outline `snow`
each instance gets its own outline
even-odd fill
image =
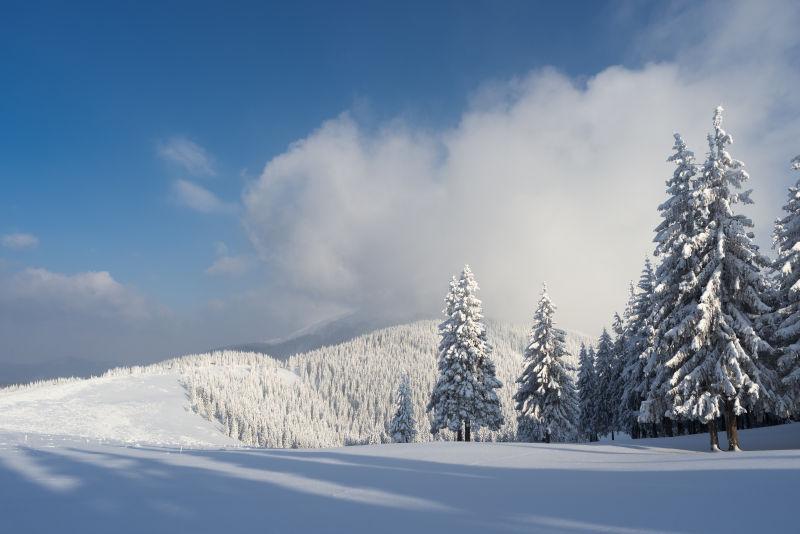
[[[784,532],[794,529],[796,493],[800,477],[800,424],[741,431],[742,444],[750,449],[790,446],[795,450],[764,450],[714,454],[680,449],[696,441],[707,444],[707,435],[595,444],[462,443],[450,442],[381,445],[309,450],[229,449],[182,450],[164,447],[122,447],[73,438],[52,438],[0,432],[0,532],[158,533],[251,531],[260,532],[462,532],[611,532],[634,533],[677,532]]]
[[[204,419],[192,411],[178,372],[163,372],[100,377],[54,384],[48,384],[21,390],[0,390],[0,431],[23,433],[81,437],[96,440],[146,445],[171,445],[197,447],[216,447],[234,445],[238,442],[224,435],[218,425]]]

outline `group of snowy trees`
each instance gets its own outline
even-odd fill
[[[738,449],[737,427],[783,421],[800,415],[800,182],[790,189],[785,217],[777,221],[774,236],[777,259],[770,262],[755,246],[751,220],[736,210],[751,200],[741,186],[749,178],[742,164],[727,152],[732,139],[722,128],[722,108],[715,110],[707,160],[700,166],[679,135],[675,135],[674,153],[668,160],[677,166],[667,185],[668,198],[659,208],[662,220],[655,230],[655,265],[646,259],[637,285],[631,285],[628,304],[596,342],[579,348],[554,322],[555,307],[543,287],[530,334],[484,320],[476,280],[468,266],[450,282],[444,321],[436,328],[428,321],[378,331],[346,343],[295,356],[284,362],[253,363],[250,355],[238,366],[189,365],[180,360],[194,409],[221,424],[225,432],[249,444],[268,446],[317,446],[358,443],[426,441],[432,439],[555,441],[591,440],[620,431],[638,438],[708,430],[713,448],[718,448],[717,429],[724,420],[730,450]],[[429,424],[431,432],[418,432],[417,422]],[[792,165],[800,170],[800,157]]]
[[[659,208],[663,220],[655,230],[655,256],[661,260],[655,269],[647,259],[636,288],[632,288],[624,317],[615,316],[613,336],[604,331],[595,348],[582,348],[580,376],[580,432],[585,439],[593,440],[620,429],[635,438],[696,431],[701,424],[709,431],[712,450],[718,449],[717,422],[724,421],[730,450],[739,450],[738,426],[796,418],[800,399],[800,183],[790,189],[785,217],[777,221],[774,236],[777,260],[771,263],[754,244],[753,222],[736,208],[752,202],[741,186],[749,178],[743,163],[729,155],[732,138],[722,127],[722,108],[715,109],[706,162],[699,166],[679,134],[675,135],[674,154],[668,159],[677,165],[673,175],[666,183],[668,198]],[[793,167],[800,170],[800,160],[794,159]]]
[[[465,266],[460,276],[452,278],[446,299],[445,320],[439,327],[438,377],[426,410],[432,412],[431,433],[435,435],[445,429],[456,433],[456,439],[470,441],[472,428],[499,429],[505,422],[500,399],[496,391],[504,386],[498,378],[491,356],[492,346],[488,340],[480,301],[475,294],[479,287],[469,266]],[[573,382],[574,369],[569,360],[570,355],[566,345],[566,333],[554,325],[555,309],[544,286],[534,318],[534,323],[523,357],[523,373],[515,380],[518,386],[513,398],[515,403],[517,426],[516,438],[528,441],[568,441],[577,437],[578,412],[577,395]],[[402,419],[399,407],[392,424]]]

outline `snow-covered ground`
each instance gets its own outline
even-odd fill
[[[682,447],[703,449],[706,436],[594,445],[442,442],[405,445],[384,445],[308,450],[221,449],[211,450],[112,446],[82,439],[0,433],[0,532],[153,533],[286,532],[572,532],[796,532],[796,503],[800,479],[800,424],[742,431],[742,443],[751,450],[740,453],[700,453]],[[789,450],[753,450],[788,446]]]
[[[38,386],[17,391],[0,389],[0,431],[78,437],[115,443],[200,447],[215,447],[235,445],[237,441],[224,435],[218,425],[202,418],[192,411],[178,372],[149,373],[99,377]]]

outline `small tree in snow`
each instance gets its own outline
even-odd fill
[[[415,441],[417,433],[416,425],[416,421],[413,414],[413,403],[412,405],[410,382],[409,377],[406,375],[401,382],[397,392],[396,405],[396,409],[389,428],[389,433],[394,443],[410,443]]]
[[[596,422],[597,412],[597,404],[595,362],[595,358],[593,349],[582,344],[579,356],[579,371],[578,384],[579,406],[579,421],[578,428],[580,436],[589,441],[598,441]]]
[[[443,429],[448,429],[457,433],[457,440],[465,439],[470,442],[472,429],[486,428],[497,431],[504,422],[500,402],[496,390],[503,386],[496,376],[495,366],[490,357],[492,348],[487,339],[486,330],[483,320],[481,301],[476,297],[478,286],[469,266],[465,266],[459,278],[453,278],[450,284],[450,290],[446,298],[445,320],[439,327],[440,337],[438,366],[439,374],[426,410],[433,413],[430,431],[434,434]]]
[[[778,413],[785,416],[798,413],[800,409],[800,179],[794,186],[789,188],[789,200],[783,208],[787,215],[776,222],[774,234],[774,244],[778,254],[775,266],[779,273],[777,297],[779,323],[775,336],[781,355],[778,361],[784,391],[779,404]],[[800,170],[800,155],[791,162],[794,170]]]
[[[527,441],[541,440],[545,442],[556,441],[568,441],[575,438],[577,419],[577,396],[570,372],[574,370],[565,359],[569,355],[565,343],[566,335],[564,331],[556,327],[553,318],[555,311],[544,284],[537,309],[534,315],[534,322],[528,345],[524,353],[524,368],[521,375],[517,380],[519,387],[514,399],[518,413],[518,424],[520,439]]]

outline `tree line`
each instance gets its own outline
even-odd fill
[[[712,450],[719,450],[718,427],[725,426],[729,450],[739,450],[738,428],[782,422],[797,417],[800,409],[800,181],[790,189],[784,216],[776,221],[774,235],[775,260],[765,257],[754,242],[753,222],[737,208],[752,203],[749,190],[741,189],[749,177],[742,162],[733,158],[727,149],[734,139],[722,127],[722,107],[715,109],[706,160],[700,165],[679,134],[675,134],[674,153],[667,159],[677,167],[666,183],[667,200],[658,207],[662,219],[654,234],[656,266],[646,257],[637,286],[631,286],[626,311],[613,317],[611,334],[605,328],[594,346],[580,348],[577,384],[565,344],[565,333],[554,325],[555,307],[543,287],[513,398],[517,417],[517,439],[525,441],[593,440],[622,431],[635,438],[708,431]],[[473,428],[498,429],[504,422],[497,391],[503,385],[496,377],[474,276],[467,265],[459,278],[453,278],[446,298],[445,321],[439,326],[438,377],[427,404],[433,435],[445,429],[468,441]],[[799,156],[792,161],[793,169],[800,169]],[[393,420],[404,416],[400,404]]]

